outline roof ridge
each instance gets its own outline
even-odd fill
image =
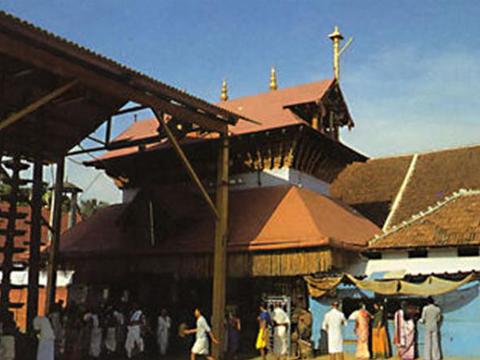
[[[393,233],[394,233],[410,225],[415,222],[420,220],[429,215],[437,211],[446,205],[462,197],[476,195],[480,195],[480,189],[466,189],[462,188],[457,191],[446,197],[442,200],[438,201],[435,205],[427,207],[427,210],[418,212],[414,214],[407,220],[402,221],[399,225],[395,225],[391,227],[388,231],[384,231],[383,234],[378,234],[368,241],[368,246],[369,246]]]
[[[270,91],[263,91],[259,93],[247,95],[239,96],[241,97],[230,98],[230,99],[226,101],[217,102],[213,103],[218,106],[223,106],[221,105],[226,104],[234,102],[239,100],[243,100],[249,98],[256,97],[262,95],[276,94],[281,93],[287,90],[289,90],[303,86],[311,85],[319,83],[328,82],[330,82],[330,87],[335,81],[335,79],[331,78],[327,78],[321,80],[313,81],[290,86],[282,88],[278,88],[278,89],[274,91],[268,90]]]
[[[413,156],[416,154],[420,155],[418,156],[426,155],[444,152],[451,151],[480,147],[480,143],[474,143],[476,144],[459,145],[461,146],[442,148],[444,149],[435,149],[429,150],[422,152],[417,151],[413,152],[406,153],[394,155],[389,156],[389,155],[380,156],[376,157],[370,157],[369,161],[370,160],[377,160],[390,159],[404,157]]]

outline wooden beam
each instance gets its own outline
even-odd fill
[[[33,320],[38,314],[39,282],[40,255],[41,235],[41,220],[42,216],[41,212],[42,204],[42,192],[43,170],[43,166],[42,162],[38,160],[34,160],[31,208],[31,223],[30,227],[28,280],[27,318],[27,328],[28,332],[32,332],[33,328]]]
[[[172,132],[165,121],[163,114],[160,109],[151,108],[157,119],[165,130],[166,135],[187,171],[189,175],[200,191],[216,218],[218,218],[219,214],[216,207],[201,181],[192,166],[176,139]]]
[[[213,353],[215,359],[223,359],[223,346],[225,339],[225,328],[224,324],[225,314],[226,285],[227,267],[227,248],[228,240],[227,236],[228,232],[228,194],[229,172],[229,144],[228,137],[223,136],[220,140],[217,168],[216,201],[216,206],[219,216],[216,220],[215,229],[214,261],[213,288],[213,300],[212,307],[213,319],[212,323],[213,331],[221,344],[213,347]]]
[[[92,65],[85,64],[81,60],[71,61],[50,52],[46,49],[32,46],[4,34],[0,32],[0,53],[13,57],[32,65],[65,78],[75,78],[80,80],[82,84],[120,99],[128,100],[146,106],[159,109],[182,120],[195,123],[211,131],[226,132],[226,121],[211,113],[200,112],[196,109],[188,108],[179,103],[172,103],[171,100],[178,96],[177,92],[168,90],[167,86],[160,88],[160,83],[155,90],[151,84],[147,84],[143,81],[127,81],[124,74],[113,74]],[[199,108],[206,107],[224,116],[231,116],[228,111],[215,107],[193,97],[189,97]],[[106,64],[100,64],[103,68]],[[165,94],[160,94],[161,90]]]
[[[0,131],[20,120],[27,115],[33,112],[69,90],[78,83],[74,80],[56,89],[44,96],[40,98],[18,111],[11,114],[6,118],[0,121]]]
[[[64,158],[61,158],[57,163],[55,179],[54,193],[52,210],[53,216],[52,226],[53,230],[49,251],[49,255],[47,269],[47,282],[45,304],[45,314],[49,314],[55,302],[57,277],[57,271],[58,253],[60,242],[61,229],[62,203],[64,168]]]

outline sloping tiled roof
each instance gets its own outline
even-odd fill
[[[301,104],[313,102],[319,102],[334,83],[333,79],[324,80],[276,90],[255,95],[242,97],[223,102],[216,103],[216,105],[249,118],[261,122],[261,125],[255,124],[241,120],[234,126],[230,126],[229,130],[234,134],[239,134],[259,131],[267,129],[306,122],[284,107],[295,104]]]
[[[239,120],[236,125],[229,125],[229,130],[233,135],[237,135],[281,127],[296,124],[306,124],[306,122],[298,117],[293,112],[283,107],[293,104],[300,104],[312,102],[318,102],[324,96],[334,83],[334,80],[323,80],[268,92],[217,103],[215,105],[238,114],[257,121],[262,124],[257,124],[243,120]],[[113,141],[128,140],[136,140],[146,138],[156,134],[159,126],[158,121],[154,118],[136,121]],[[100,157],[103,160],[135,153],[138,151],[138,147],[133,147],[110,151]],[[147,148],[158,146],[159,143],[148,145]]]
[[[409,218],[414,214],[434,204],[449,194],[462,188],[480,188],[480,145],[429,152],[419,154],[411,176],[404,190],[400,201],[392,216],[390,226],[396,225]],[[413,155],[372,159],[364,163],[354,163],[348,166],[338,177],[331,186],[331,194],[335,197],[354,207],[378,225],[382,227],[388,215],[392,204],[408,171]]]
[[[391,225],[397,224],[407,219],[414,214],[434,204],[448,195],[462,188],[471,189],[475,189],[480,188],[480,145],[467,147],[425,153],[419,155],[413,174],[405,190],[398,208],[393,215]]]
[[[366,246],[367,240],[380,231],[378,227],[351,209],[323,195],[304,188],[289,186],[278,186],[230,192],[229,202],[229,251],[247,251],[308,248],[308,247],[331,246],[361,249]],[[67,257],[76,255],[127,253],[133,252],[154,253],[184,253],[209,252],[213,250],[214,228],[214,221],[201,198],[185,191],[173,191],[161,197],[168,214],[160,219],[170,224],[170,235],[153,248],[147,241],[134,240],[127,231],[120,229],[122,211],[127,211],[128,204],[112,206],[101,210],[90,218],[63,234],[60,251]]]
[[[401,156],[399,157],[370,159],[366,162],[356,162],[346,167],[332,184],[330,190],[333,197],[337,198],[355,208],[376,224],[381,227],[385,221],[390,210],[390,206],[396,196],[411,162],[411,156]]]
[[[380,236],[373,239],[369,242],[369,249],[376,250],[398,248],[433,247],[446,247],[457,246],[480,245],[480,191],[473,191],[461,190],[448,197],[420,213],[413,215],[410,219],[395,227]]]

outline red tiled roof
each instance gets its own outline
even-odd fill
[[[324,246],[333,246],[359,249],[365,246],[367,240],[380,231],[378,227],[351,209],[323,195],[304,188],[289,186],[277,186],[230,192],[229,205],[229,251],[248,251],[302,248]],[[121,213],[127,209],[128,204],[112,206],[101,210],[93,216],[67,232],[63,235],[61,251],[68,257],[80,254],[106,253],[110,254],[137,251],[151,254],[156,253],[209,252],[213,250],[214,228],[214,221],[201,199],[191,193],[176,191],[162,196],[168,216],[162,221],[169,222],[173,232],[156,247],[152,247],[145,241],[133,240],[127,231],[120,229]]]
[[[251,96],[247,96],[223,102],[216,103],[215,105],[238,114],[257,121],[262,124],[257,124],[241,120],[235,125],[230,125],[229,130],[233,135],[237,135],[281,127],[294,124],[306,124],[306,122],[284,107],[294,104],[300,104],[312,102],[319,102],[334,83],[334,80],[329,79],[276,90]],[[136,140],[155,135],[159,125],[155,118],[150,118],[135,122],[127,129],[117,137],[113,141],[126,140]],[[100,157],[103,160],[135,153],[138,151],[138,147],[133,147],[110,151]],[[147,148],[157,147],[159,143],[147,145]]]
[[[285,108],[286,106],[320,101],[334,83],[333,79],[326,80],[309,83],[250,96],[248,96],[217,103],[218,106],[255,120],[261,122],[261,125],[255,124],[241,120],[234,126],[230,126],[230,131],[234,134],[239,134],[264,130],[293,124],[304,123],[306,122],[299,118],[289,110]]]
[[[434,206],[429,209],[424,209],[424,214],[417,214],[401,225],[388,231],[380,237],[374,239],[369,242],[369,249],[376,250],[397,248],[438,247],[467,246],[472,245],[480,245],[480,191],[461,191]]]

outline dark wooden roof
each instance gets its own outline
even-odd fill
[[[425,209],[421,212],[414,215],[409,219],[369,242],[369,249],[376,250],[407,248],[455,247],[460,246],[476,246],[480,245],[480,191],[473,191],[461,190],[430,207]]]
[[[64,155],[71,148],[127,103],[132,102],[149,107],[153,107],[184,122],[191,123],[207,130],[225,132],[227,124],[234,124],[241,116],[216,106],[156,80],[46,31],[4,12],[0,11],[0,75],[2,79],[0,90],[0,125],[13,114],[18,113],[42,98],[65,86],[70,88],[47,103],[8,126],[0,130],[0,150],[7,153],[17,153],[29,157],[39,156],[48,161]]]

